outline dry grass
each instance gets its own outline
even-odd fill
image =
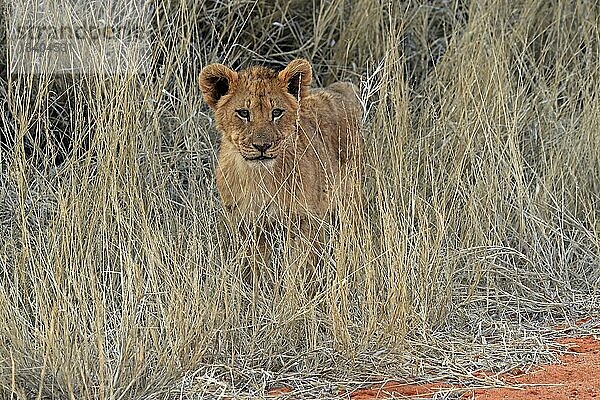
[[[120,399],[260,397],[273,385],[293,385],[299,397],[325,398],[380,378],[443,378],[463,385],[475,380],[471,372],[484,368],[496,371],[548,359],[553,324],[600,313],[600,7],[595,1],[547,2],[541,0],[394,2],[380,0],[181,2],[156,0],[152,31],[155,66],[150,74],[104,77],[91,74],[64,76],[16,74],[2,78],[2,139],[0,189],[0,397],[19,399]],[[196,81],[201,66],[217,60],[239,67],[257,62],[279,67],[296,56],[311,59],[319,85],[343,78],[361,82],[366,115],[364,134],[368,149],[365,186],[366,204],[349,201],[331,231],[321,279],[325,284],[315,297],[308,296],[295,268],[282,255],[252,288],[244,283],[238,265],[247,245],[221,225],[221,212],[211,172],[219,139],[208,109],[202,104]],[[284,234],[277,245],[286,246]]]

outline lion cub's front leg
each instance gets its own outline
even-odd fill
[[[321,286],[322,268],[324,264],[323,257],[325,238],[325,231],[322,220],[311,219],[306,216],[286,219],[286,223],[265,219],[251,222],[240,217],[236,217],[235,213],[228,213],[229,224],[240,245],[237,253],[242,279],[245,283],[255,288],[263,284],[272,285],[313,297]],[[286,277],[274,272],[281,269]]]
[[[230,231],[234,237],[234,242],[239,245],[236,255],[237,262],[239,263],[242,280],[247,284],[256,286],[259,278],[265,269],[269,271],[272,257],[272,239],[266,222],[260,223],[252,222],[245,219],[240,215],[238,211],[229,209],[225,213],[226,220]]]
[[[321,287],[322,279],[322,273],[325,263],[324,255],[325,245],[325,229],[323,220],[312,218],[308,216],[304,216],[298,219],[298,223],[295,228],[289,232],[286,250],[286,268],[292,276],[297,290],[304,293],[310,297],[314,297]]]

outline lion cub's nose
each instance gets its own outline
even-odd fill
[[[263,153],[272,146],[272,143],[268,142],[264,142],[266,143],[253,143],[252,146],[256,149],[262,153]]]

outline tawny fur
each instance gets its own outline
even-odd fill
[[[280,220],[291,217],[310,217],[323,218],[335,209],[336,197],[347,198],[359,180],[362,143],[360,133],[361,107],[356,94],[356,88],[350,83],[335,83],[324,89],[310,89],[312,69],[306,60],[294,60],[280,73],[261,67],[255,67],[237,72],[219,64],[212,64],[203,69],[200,76],[200,85],[205,102],[214,110],[217,126],[222,136],[216,171],[217,187],[224,206],[236,220],[252,222],[267,219]],[[249,120],[240,117],[240,110],[249,110]],[[278,119],[274,117],[274,109],[284,111]],[[255,147],[271,145],[264,153]],[[261,155],[267,159],[254,160]]]

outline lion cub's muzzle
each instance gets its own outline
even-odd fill
[[[266,140],[255,140],[251,145],[253,151],[249,154],[245,154],[244,158],[249,161],[262,161],[271,160],[275,158],[274,147],[273,142]]]

